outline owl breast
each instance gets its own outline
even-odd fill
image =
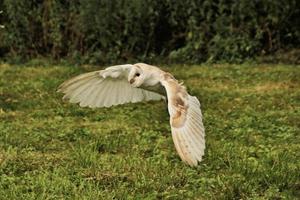
[[[158,83],[151,85],[147,85],[143,84],[139,87],[146,90],[149,90],[160,94],[164,96],[166,96],[166,91],[164,87],[162,86],[160,82],[156,82]]]

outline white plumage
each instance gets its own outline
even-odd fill
[[[168,109],[170,116],[170,121],[172,136],[176,149],[180,157],[183,161],[191,166],[196,166],[201,161],[204,154],[205,144],[205,134],[200,106],[200,103],[196,97],[189,95],[184,87],[169,73],[163,71],[157,67],[142,63],[138,63],[133,65],[131,64],[112,66],[103,70],[86,73],[75,77],[62,83],[59,87],[58,91],[65,94],[63,99],[67,99],[72,103],[78,103],[82,107],[108,107],[121,104],[153,100],[159,100],[167,98],[168,102]]]

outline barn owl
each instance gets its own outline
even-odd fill
[[[185,87],[180,83],[170,74],[154,66],[142,63],[130,64],[112,66],[102,70],[82,74],[64,82],[59,86],[58,91],[64,93],[63,99],[67,99],[72,103],[78,103],[82,107],[109,107],[115,105],[145,101],[166,99],[168,103],[168,110],[170,117],[170,123],[172,136],[175,147],[181,159],[190,166],[196,166],[201,161],[204,154],[205,144],[205,134],[200,107],[200,103],[196,97],[188,94]]]

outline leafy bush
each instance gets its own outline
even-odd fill
[[[54,58],[70,58],[77,62],[92,63],[105,63],[120,60],[125,61],[134,59],[151,60],[163,57],[172,62],[185,62],[220,61],[237,62],[259,55],[269,54],[281,49],[299,48],[300,40],[299,18],[300,14],[299,2],[295,0],[263,0],[259,1],[205,0],[201,1],[195,0],[180,1],[120,0],[75,0],[71,1],[53,0],[42,1],[38,0],[27,1],[19,0],[5,0],[0,2],[0,5],[4,12],[0,16],[0,24],[5,24],[5,29],[0,29],[0,56],[27,58],[42,56]]]

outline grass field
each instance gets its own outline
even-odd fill
[[[274,65],[234,65],[174,66],[164,69],[174,74],[179,80],[183,80],[190,93],[197,96],[201,100],[207,141],[206,155],[198,167],[192,168],[182,163],[175,151],[170,133],[169,120],[165,102],[154,102],[123,105],[110,108],[88,109],[61,101],[62,94],[55,93],[57,86],[65,80],[80,73],[97,69],[90,67],[54,66],[14,66],[3,63],[0,67],[0,199],[183,199],[296,199],[300,197],[300,66]]]

